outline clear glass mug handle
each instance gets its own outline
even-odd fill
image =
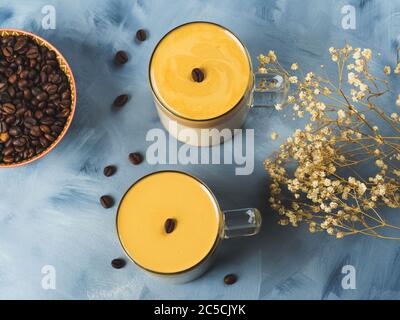
[[[274,72],[262,73],[258,72],[254,73],[254,85],[253,90],[251,96],[251,107],[272,107],[278,104],[284,105],[286,103],[289,89],[289,83],[288,78],[286,73],[282,69],[282,72]]]
[[[224,222],[224,226],[222,238],[225,239],[233,238],[241,236],[249,236],[254,235],[258,233],[260,229],[262,221],[261,214],[259,210],[255,208],[246,208],[244,209],[240,209],[223,211]]]

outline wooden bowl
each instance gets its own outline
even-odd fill
[[[71,111],[62,132],[58,136],[44,151],[38,154],[31,158],[22,161],[9,164],[0,163],[0,168],[10,168],[22,166],[37,160],[45,156],[57,146],[63,138],[67,132],[72,122],[75,113],[76,105],[76,87],[74,77],[70,67],[66,60],[58,50],[54,46],[44,39],[32,33],[26,31],[14,29],[0,29],[0,37],[11,36],[26,36],[34,40],[38,45],[47,47],[49,50],[53,50],[56,54],[61,70],[64,72],[68,79],[71,91]]]

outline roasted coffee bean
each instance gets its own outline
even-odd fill
[[[16,108],[14,104],[10,103],[4,103],[1,108],[1,112],[2,111],[7,114],[14,114],[16,112]]]
[[[29,59],[37,59],[39,55],[39,51],[37,46],[32,46],[26,53],[26,57]]]
[[[48,99],[48,96],[46,92],[43,92],[39,93],[36,97],[36,99],[40,101],[40,102],[44,101]]]
[[[4,57],[7,57],[5,58],[12,56],[13,54],[13,48],[8,46],[7,47],[3,47],[2,50],[2,54],[3,52]]]
[[[70,112],[70,110],[68,109],[62,109],[62,111],[55,116],[58,118],[67,118],[69,116]]]
[[[53,125],[51,127],[52,132],[54,132],[58,134],[60,134],[62,132],[63,128],[61,126]]]
[[[44,85],[44,90],[50,95],[52,95],[56,93],[57,93],[58,88],[57,85],[53,84],[49,84],[51,83]]]
[[[4,148],[2,152],[4,156],[6,156],[10,155],[14,153],[14,148],[11,146],[6,146],[8,147]]]
[[[120,95],[114,100],[113,105],[115,107],[121,107],[125,105],[128,101],[129,100],[129,96],[125,94],[121,94],[123,95]]]
[[[47,52],[47,59],[50,60],[55,60],[56,58],[56,53],[52,50],[51,50]]]
[[[13,115],[9,115],[5,118],[5,122],[10,125],[14,124],[16,121],[16,117]]]
[[[204,79],[204,74],[202,70],[198,68],[194,68],[192,71],[192,77],[193,81],[198,82],[202,82]]]
[[[0,36],[0,163],[10,163],[27,160],[44,151],[52,144],[63,131],[67,123],[71,110],[72,101],[70,84],[68,79],[59,64],[56,53],[44,46],[40,45],[29,36]]]
[[[224,277],[224,283],[227,285],[231,285],[237,282],[238,277],[236,276],[238,275],[233,274],[229,274]]]
[[[51,125],[53,124],[55,120],[53,118],[45,116],[46,117],[42,117],[40,120],[40,123],[46,125]]]
[[[1,81],[0,82],[0,91],[5,90],[7,87],[7,81],[3,80]]]
[[[101,195],[100,202],[103,207],[107,209],[112,207],[114,204],[114,200],[111,196],[105,195],[103,195],[102,197]]]
[[[7,164],[10,164],[16,162],[14,156],[12,155],[5,155],[3,158],[3,162]]]
[[[143,29],[139,29],[136,34],[136,39],[141,42],[146,40],[147,36],[147,34],[145,30]]]
[[[10,136],[15,137],[20,135],[21,133],[21,129],[17,127],[12,127],[8,130],[10,131],[8,132]]]
[[[24,48],[27,43],[28,39],[27,38],[22,36],[23,37],[19,37],[16,42],[14,46],[14,51],[19,51],[23,48]]]
[[[129,159],[132,164],[136,165],[140,164],[143,160],[143,158],[141,154],[137,152],[133,153],[130,153],[129,155]]]
[[[9,136],[8,132],[2,132],[4,133],[0,133],[0,142],[3,142],[4,143],[8,141],[9,138],[10,140],[10,134]]]
[[[5,143],[9,140],[10,137],[8,133],[6,132],[4,133],[0,133],[0,142]]]
[[[37,120],[34,118],[30,117],[26,117],[24,120],[24,126],[29,129],[30,129],[37,124]]]
[[[40,137],[42,135],[42,131],[41,131],[39,126],[33,126],[30,131],[30,135],[34,137]]]
[[[0,121],[0,133],[4,133],[7,132],[8,127],[5,121]]]
[[[48,79],[47,73],[46,73],[42,71],[40,74],[40,82],[43,83],[47,83],[47,79]]]
[[[115,61],[116,63],[121,65],[127,63],[129,59],[128,54],[124,51],[118,51],[115,56]]]
[[[14,84],[16,82],[18,77],[17,78],[17,74],[13,74],[8,78],[8,82],[11,84]]]
[[[47,146],[51,143],[43,136],[42,135],[39,139],[40,145],[44,148],[49,147]]]
[[[39,126],[40,130],[44,133],[48,133],[47,134],[51,132],[51,129],[46,125],[42,124]]]
[[[172,218],[168,218],[165,222],[164,227],[165,231],[167,234],[171,233],[175,230],[176,224],[176,220]]]
[[[106,166],[103,171],[104,175],[104,176],[109,177],[115,174],[116,170],[116,167],[112,165],[108,165],[110,166]]]
[[[34,112],[34,117],[39,120],[44,116],[42,111],[38,110]]]
[[[51,142],[55,141],[55,138],[50,134],[45,133],[44,136],[47,140]]]
[[[124,267],[126,265],[126,261],[124,259],[120,258],[116,258],[111,261],[111,266],[116,269],[120,269]]]
[[[24,90],[26,87],[27,89],[27,87],[29,83],[26,79],[22,79],[18,81],[17,84],[17,85],[20,90]]]
[[[22,137],[18,138],[13,141],[13,145],[16,147],[21,147],[25,145],[26,143],[26,139]]]

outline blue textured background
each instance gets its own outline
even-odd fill
[[[145,133],[152,128],[160,126],[147,82],[147,65],[152,49],[163,34],[177,25],[194,20],[210,20],[226,26],[238,34],[247,46],[253,58],[259,53],[274,49],[285,66],[296,61],[307,70],[314,70],[322,63],[327,63],[327,47],[340,46],[347,40],[355,46],[369,47],[382,53],[382,64],[394,65],[396,57],[396,40],[400,35],[400,1],[364,0],[357,1],[285,0],[208,1],[198,0],[160,1],[106,0],[43,0],[0,0],[0,27],[12,27],[32,31],[48,39],[60,49],[68,60],[75,74],[78,90],[77,114],[69,132],[60,145],[49,155],[26,167],[0,170],[0,298],[125,299],[204,299],[339,299],[361,299],[400,298],[400,251],[398,242],[356,237],[337,240],[322,234],[312,235],[304,228],[281,227],[276,224],[277,216],[267,207],[268,179],[261,163],[299,123],[287,120],[273,110],[252,110],[246,128],[255,128],[256,142],[256,168],[253,175],[238,177],[234,175],[234,166],[227,165],[169,166],[151,166],[145,163],[136,168],[127,162],[127,154],[137,150],[144,152],[149,143],[145,141]],[[225,242],[215,265],[205,276],[189,284],[172,286],[147,277],[131,263],[121,271],[110,268],[110,260],[123,254],[114,229],[115,209],[105,210],[98,205],[99,195],[110,192],[117,200],[133,182],[146,173],[167,168],[178,169],[193,173],[207,182],[220,200],[223,208],[255,206],[263,210],[264,224],[260,236]],[[350,263],[357,268],[357,290],[343,290],[341,286],[341,267]],[[355,5],[357,15],[357,30],[344,30],[341,26],[341,7],[346,4]],[[43,290],[41,286],[41,267],[48,264],[54,265],[57,272],[57,290]],[[57,30],[41,29],[41,8],[49,3],[57,9]],[[129,104],[118,113],[111,112],[110,105],[116,95],[127,92],[133,96]],[[128,50],[131,59],[122,69],[115,69],[111,63],[116,50]],[[150,31],[149,40],[139,45],[133,41],[136,30],[142,27]],[[222,279],[227,272],[238,273],[241,281],[230,287],[223,286]],[[117,176],[106,179],[101,172],[106,164],[117,164],[119,169]],[[272,131],[279,131],[281,138],[273,143],[269,137]]]

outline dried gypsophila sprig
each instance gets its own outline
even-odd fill
[[[330,48],[331,60],[337,64],[337,83],[311,72],[304,75],[296,63],[292,64],[291,70],[303,76],[293,75],[285,70],[289,80],[295,87],[294,94],[288,97],[288,104],[292,106],[295,113],[299,118],[309,113],[310,120],[303,130],[299,129],[280,146],[280,150],[264,162],[272,180],[270,187],[270,205],[283,216],[279,224],[296,226],[302,221],[308,224],[310,232],[324,231],[339,238],[353,234],[363,234],[388,239],[400,240],[397,236],[386,235],[385,231],[388,229],[400,232],[400,227],[387,222],[380,211],[382,207],[400,208],[400,202],[400,116],[396,113],[386,114],[385,110],[377,105],[374,100],[390,91],[388,80],[371,74],[368,67],[373,54],[370,49],[353,48],[347,44],[341,49]],[[260,55],[259,72],[268,72],[282,69],[274,53],[270,52],[267,56]],[[363,165],[373,163],[377,171],[371,176],[362,172]],[[379,122],[392,131],[388,134],[382,134],[378,126]],[[385,66],[383,76],[388,76],[392,72],[390,66]],[[394,69],[394,73],[400,73],[400,63]],[[400,107],[400,94],[395,102]],[[279,111],[283,106],[276,106]]]

